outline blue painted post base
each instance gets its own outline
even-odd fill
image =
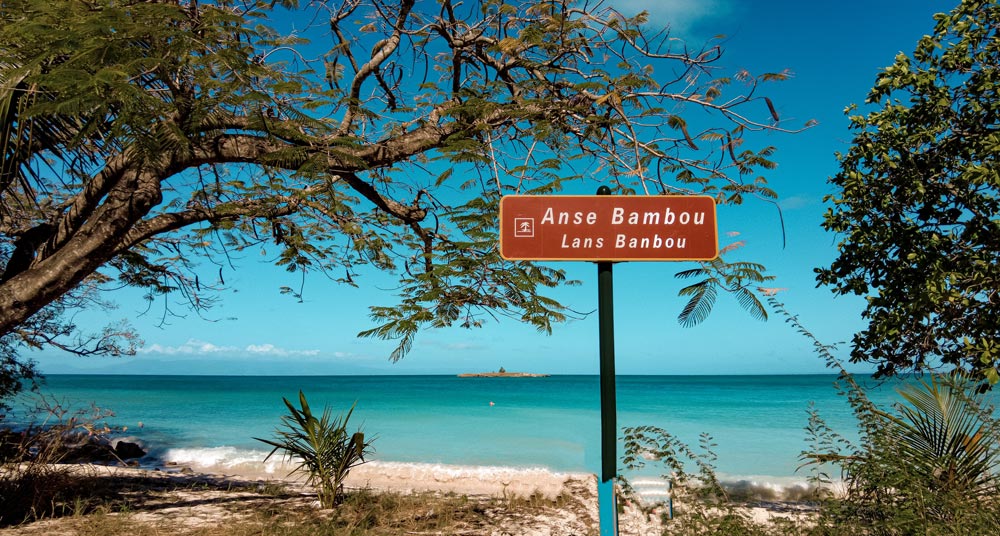
[[[599,514],[600,536],[618,536],[618,511],[613,479],[609,479],[598,483]]]

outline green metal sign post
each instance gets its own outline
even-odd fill
[[[613,262],[598,262],[598,297],[601,427],[601,472],[598,485],[600,532],[601,536],[614,536],[618,535],[617,502],[614,487],[614,482],[617,472],[617,432],[616,387],[614,344],[613,287]],[[598,195],[610,195],[612,191],[606,186],[602,186],[597,191]]]
[[[714,198],[704,196],[611,196],[611,189],[602,185],[595,196],[504,196],[500,204],[500,255],[509,260],[554,261],[595,261],[598,268],[598,294],[601,424],[601,468],[598,485],[600,536],[616,536],[618,532],[617,505],[614,483],[617,473],[617,429],[613,305],[613,263],[629,261],[703,261],[714,259],[718,253],[718,233]]]

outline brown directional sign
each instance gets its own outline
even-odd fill
[[[500,254],[508,260],[652,261],[711,260],[718,256],[718,232],[714,198],[706,196],[504,196],[500,204]]]

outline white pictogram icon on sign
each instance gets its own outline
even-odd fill
[[[514,237],[534,237],[534,218],[514,218]]]

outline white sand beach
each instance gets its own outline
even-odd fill
[[[561,473],[540,469],[521,469],[502,467],[470,466],[453,466],[438,464],[424,464],[385,462],[373,462],[356,467],[349,475],[346,483],[346,487],[405,492],[417,492],[428,491],[492,497],[517,496],[526,497],[536,494],[553,500],[566,490],[567,482],[592,482],[596,486],[595,476],[584,473]]]
[[[528,536],[546,536],[596,533],[599,523],[595,475],[559,473],[544,470],[489,467],[461,467],[430,464],[383,463],[366,464],[351,471],[347,488],[404,493],[430,492],[434,494],[468,496],[471,500],[502,505],[487,511],[487,521],[461,533],[470,536],[496,536],[512,534]],[[271,500],[274,508],[320,508],[315,496],[300,478],[285,478],[279,475],[228,471],[224,474],[197,472],[185,467],[142,468],[80,464],[67,467],[83,476],[131,481],[142,483],[143,505],[127,513],[129,521],[155,527],[176,527],[188,530],[242,520],[240,512],[232,507],[234,501],[258,505]],[[0,530],[0,536],[76,534],[78,520],[71,516],[44,520]],[[646,514],[628,505],[620,521],[621,535],[651,536],[663,533],[657,515]],[[267,495],[266,488],[276,483],[287,484],[296,497],[276,499]],[[532,501],[532,497],[553,501],[534,500],[540,507],[518,509],[516,499]],[[515,505],[503,509],[504,504]]]
[[[498,499],[539,497],[550,500],[568,497],[574,499],[562,510],[534,516],[529,519],[508,518],[498,521],[498,534],[550,535],[565,534],[587,534],[598,528],[597,475],[585,473],[562,473],[540,468],[519,468],[492,466],[458,466],[450,465],[375,461],[361,465],[351,470],[345,485],[348,489],[406,493],[426,492]],[[658,515],[644,513],[639,507],[627,505],[619,521],[622,535],[659,535],[662,531]],[[272,480],[301,482],[301,478],[288,477],[279,469],[267,474],[249,470],[245,466],[225,475],[229,478],[249,478],[263,481]]]
[[[408,494],[429,492],[437,496],[466,496],[471,500],[493,505],[479,525],[462,530],[466,536],[492,536],[509,535],[540,536],[596,534],[599,526],[596,476],[583,473],[559,473],[541,469],[460,466],[387,462],[372,462],[353,469],[346,484],[347,489]],[[200,472],[178,465],[150,468],[120,467],[80,464],[67,467],[81,475],[142,483],[137,493],[144,495],[138,507],[127,513],[129,520],[155,527],[199,528],[217,526],[222,523],[242,520],[247,516],[231,506],[235,502],[277,509],[286,508],[320,509],[314,494],[301,478],[288,478],[284,472],[248,471]],[[652,508],[624,501],[618,527],[622,536],[651,536],[663,534],[665,507]],[[63,517],[0,530],[0,536],[76,534],[73,518]],[[745,515],[759,523],[767,523],[777,518],[808,515],[808,511],[788,503],[762,503],[741,508]],[[286,485],[293,493],[281,498],[270,497],[266,490],[276,484]],[[532,504],[531,508],[521,508],[518,504]]]

